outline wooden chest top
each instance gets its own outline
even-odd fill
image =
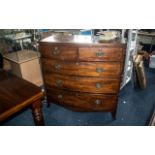
[[[44,43],[48,44],[50,43],[55,44],[53,43],[58,44],[71,45],[69,44],[75,45],[82,46],[84,45],[85,47],[85,45],[93,47],[91,46],[98,46],[113,47],[124,47],[127,45],[120,42],[121,41],[116,41],[104,43],[100,43],[94,40],[93,40],[91,36],[85,36],[81,35],[67,36],[59,35],[57,36],[51,36],[41,40],[40,43],[40,44]]]

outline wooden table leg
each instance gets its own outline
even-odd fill
[[[35,125],[39,126],[43,126],[44,125],[44,121],[42,112],[41,107],[41,100],[38,100],[32,103],[32,111],[33,117],[35,124]]]

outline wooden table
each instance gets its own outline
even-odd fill
[[[31,105],[33,117],[34,119],[35,125],[44,125],[43,115],[41,109],[41,98],[43,97],[43,93],[41,92],[40,88],[31,83],[13,75],[3,70],[0,70],[0,122],[4,121],[6,119],[24,108]]]

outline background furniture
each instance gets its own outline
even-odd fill
[[[155,32],[154,31],[152,32],[145,32],[141,31],[137,34],[141,37],[146,37],[144,38],[149,37],[151,38],[150,43],[150,48],[148,52],[151,53],[152,51],[154,40],[155,36]]]
[[[29,42],[31,41],[30,38],[33,36],[30,34],[26,34],[25,32],[21,32],[19,33],[6,35],[5,38],[7,38],[17,42],[19,42],[21,49],[21,50],[25,49],[23,47],[23,41],[29,39]]]
[[[4,59],[8,60],[10,62],[11,66],[12,73],[19,77],[20,77],[33,83],[39,86],[41,86],[43,84],[42,81],[42,76],[40,66],[40,62],[38,52],[33,51],[29,50],[24,50],[22,51],[14,52],[7,54],[4,55]]]
[[[111,112],[115,115],[116,110],[117,106],[118,93],[120,88],[121,77],[123,69],[124,58],[125,52],[125,45],[119,42],[107,43],[97,43],[92,42],[92,38],[89,36],[71,36],[73,37],[59,36],[60,37],[51,36],[51,37],[44,39],[40,42],[40,47],[43,75],[45,84],[48,103],[52,102],[57,103],[77,111],[106,111]]]
[[[127,43],[126,53],[125,57],[124,70],[123,77],[121,85],[121,89],[132,79],[133,63],[133,56],[137,53],[138,45],[138,30],[129,29],[128,32],[126,31],[128,30],[123,30],[125,31],[124,33],[127,32],[127,37],[125,42]]]
[[[5,71],[4,70],[0,70],[0,122],[4,121],[6,119],[24,108],[31,105],[32,106],[32,110],[34,121],[36,125],[44,125],[43,114],[42,116],[41,107],[41,98],[43,97],[43,93],[41,92],[40,88],[26,81],[11,74],[9,74]]]

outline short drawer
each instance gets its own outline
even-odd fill
[[[109,47],[111,48],[104,47],[106,48],[101,47],[103,48],[97,47],[80,47],[79,50],[79,60],[84,61],[123,61],[123,48],[117,48],[119,47],[113,48]]]
[[[62,60],[76,60],[77,58],[77,48],[75,47],[70,46],[56,45],[52,44],[52,45],[47,44],[45,45],[40,45],[40,48],[41,56],[47,58]]]
[[[121,63],[119,62],[64,62],[55,60],[43,59],[42,58],[42,63],[43,69],[45,73],[47,72],[55,74],[56,73],[58,73],[63,75],[67,75],[84,76],[101,77],[114,77],[118,78],[120,75],[121,67]]]
[[[118,92],[119,86],[119,81],[118,79],[108,78],[102,78],[82,77],[70,76],[66,76],[55,74],[55,75],[46,73],[44,77],[45,81],[45,84],[48,86],[54,87],[60,89],[68,90],[73,91],[85,92],[96,93],[110,93],[115,94]]]
[[[62,91],[60,90],[47,88],[47,96],[52,102],[61,104],[62,105],[73,108],[78,108],[79,111],[81,109],[82,111],[86,110],[93,111],[99,111],[106,110],[104,111],[114,110],[116,107],[117,100],[117,96],[116,95],[112,95],[96,94],[82,93],[78,93],[67,91]]]

